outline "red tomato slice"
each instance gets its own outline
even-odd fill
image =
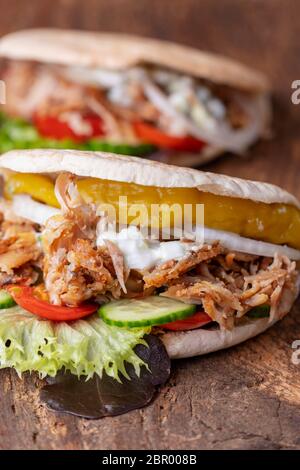
[[[24,286],[11,286],[7,289],[15,301],[19,306],[32,313],[46,319],[54,321],[67,321],[76,320],[90,315],[96,311],[98,307],[96,304],[87,304],[77,307],[56,306],[38,298],[34,294],[34,290],[32,287]]]
[[[206,313],[202,312],[198,312],[193,315],[192,316],[185,319],[176,321],[162,325],[160,326],[163,328],[168,330],[177,331],[181,331],[195,329],[205,325],[211,322],[212,322],[212,320]]]
[[[104,135],[103,124],[102,120],[98,116],[91,114],[87,115],[81,117],[90,126],[91,130],[89,134],[79,134],[75,133],[73,129],[68,125],[68,123],[62,120],[57,116],[48,116],[36,115],[34,118],[34,123],[38,131],[42,136],[58,140],[69,139],[79,143],[86,141],[94,137],[102,136]]]
[[[205,146],[204,142],[200,140],[190,136],[182,137],[177,137],[166,134],[161,131],[153,126],[149,124],[142,122],[135,122],[134,127],[135,131],[138,137],[145,141],[155,145],[162,148],[178,150],[178,151],[197,152],[201,150]]]

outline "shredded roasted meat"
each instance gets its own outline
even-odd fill
[[[45,283],[51,302],[56,305],[63,305],[76,306],[88,299],[97,297],[98,295],[110,293],[112,297],[118,298],[120,295],[120,287],[113,268],[110,263],[106,263],[106,259],[109,257],[109,253],[103,253],[103,249],[95,248],[90,240],[78,239],[69,251],[64,248],[59,248],[52,257],[45,278]]]
[[[270,305],[270,321],[276,316],[280,318],[287,313],[285,306],[285,298],[288,292],[296,293],[296,283],[297,273],[295,263],[283,256],[276,255],[273,261],[269,258],[246,257],[247,261],[239,261],[239,254],[231,253],[224,256],[218,256],[209,263],[201,263],[192,275],[179,277],[163,294],[168,297],[176,298],[186,302],[201,303],[207,314],[224,328],[231,329],[234,325],[235,318],[240,318],[253,307],[265,304]]]
[[[48,220],[43,234],[44,250],[44,280],[51,302],[56,305],[66,304],[64,305],[76,306],[88,299],[98,297],[103,295],[118,298],[121,294],[121,286],[126,292],[125,282],[126,276],[122,254],[113,246],[96,248],[96,226],[99,219],[93,206],[84,203],[79,194],[71,176],[64,173],[57,178],[56,187],[56,194],[62,208],[62,214],[53,217]]]
[[[163,264],[159,265],[150,273],[144,276],[145,288],[152,287],[152,286],[159,287],[166,285],[171,281],[178,278],[181,275],[190,270],[201,262],[206,261],[213,258],[217,255],[222,252],[222,247],[218,244],[212,245],[205,245],[197,251],[193,251],[187,256],[178,261],[174,260],[169,261]]]
[[[87,113],[95,113],[102,119],[106,137],[111,140],[135,144],[138,140],[131,124],[133,118],[125,120],[122,114],[122,107],[116,105],[112,106],[100,90],[64,79],[58,69],[19,61],[11,61],[6,68],[3,77],[6,84],[7,103],[6,108],[7,114],[31,120],[35,114],[47,116],[60,116],[60,119],[66,122],[73,128],[76,122],[76,128],[80,127],[80,132],[84,134],[84,126],[89,125],[82,123],[81,116]],[[137,112],[132,113],[137,121]]]
[[[0,287],[10,284],[14,284],[31,285],[37,282],[40,275],[39,269],[34,267],[31,263],[27,263],[19,268],[14,269],[12,273],[10,274],[0,271]]]
[[[119,283],[124,293],[127,293],[127,290],[125,284],[127,277],[128,279],[129,272],[125,265],[124,258],[122,253],[116,244],[109,240],[105,240],[105,244],[109,253],[111,257],[115,272]]]
[[[20,116],[31,119],[34,113],[38,111],[39,114],[54,115],[67,111],[78,110],[86,110],[86,100],[91,92],[87,87],[80,86],[75,83],[68,82],[63,79],[49,67],[45,67],[41,65],[35,65],[31,63],[15,61],[11,61],[7,67],[3,78],[6,84],[7,101],[6,112],[11,115]]]
[[[140,272],[136,270],[131,270],[129,274],[128,278],[126,282],[126,288],[127,292],[124,296],[123,294],[122,297],[131,298],[143,298],[154,294],[156,289],[154,286],[147,288],[145,288],[145,286],[143,278],[143,273]]]
[[[18,268],[23,265],[32,260],[36,261],[40,255],[40,251],[36,243],[35,235],[29,232],[27,233],[23,232],[18,236],[13,236],[6,239],[2,239],[0,242],[0,270],[9,274],[11,274],[13,269]]]
[[[222,285],[222,283],[207,281],[196,281],[188,286],[181,284],[177,284],[169,288],[163,295],[167,297],[173,297],[191,303],[202,303],[205,312],[214,320],[221,324],[225,327],[230,328],[233,326],[234,315],[235,311],[240,310],[241,306],[237,297],[228,289]]]
[[[42,253],[41,248],[39,244],[32,224],[24,222],[20,219],[13,222],[6,220],[5,221],[2,216],[0,246],[0,286],[10,283],[23,282],[21,283],[31,284],[35,282],[38,276],[37,268],[39,264]]]

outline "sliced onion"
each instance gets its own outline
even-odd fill
[[[176,121],[176,129],[181,130],[183,134],[190,134],[195,136],[195,134],[198,128],[192,124],[192,122],[173,107],[165,94],[152,82],[145,75],[145,78],[141,84],[147,97],[160,112],[165,115]],[[199,137],[199,135],[196,136]]]
[[[66,78],[75,82],[87,85],[96,86],[100,86],[104,88],[110,88],[119,84],[124,80],[124,72],[106,70],[97,68],[97,69],[90,68],[84,67],[78,67],[74,66],[72,67],[66,67],[62,69],[59,69],[60,73]]]
[[[284,245],[279,245],[243,237],[235,233],[221,230],[213,229],[201,226],[193,227],[193,231],[188,232],[178,228],[174,228],[172,234],[175,239],[185,239],[191,242],[195,241],[195,246],[199,246],[203,243],[211,243],[219,241],[222,246],[226,249],[259,256],[274,257],[276,253],[284,255],[293,260],[300,260],[300,250],[295,249]],[[166,231],[162,230],[162,236],[166,235],[167,238],[169,235]]]
[[[145,79],[142,84],[146,95],[151,102],[164,114],[177,121],[178,127],[181,126],[183,131],[210,144],[215,147],[222,148],[236,152],[243,152],[248,146],[252,144],[263,131],[266,125],[269,111],[268,103],[264,96],[258,96],[249,98],[243,97],[239,97],[239,104],[246,112],[249,117],[249,125],[242,129],[235,130],[230,127],[229,123],[225,121],[221,123],[217,121],[214,127],[201,128],[194,124],[191,119],[183,115],[173,107],[168,98],[155,84],[148,79]]]
[[[241,107],[243,108],[247,115],[250,123],[244,128],[236,130],[231,128],[227,121],[224,121],[218,124],[215,129],[207,129],[207,141],[216,146],[222,145],[226,149],[239,153],[245,151],[250,145],[254,143],[258,136],[263,134],[267,124],[269,113],[269,106],[265,97],[259,94],[258,96],[249,98],[243,97],[239,97],[238,101]]]
[[[148,73],[143,69],[138,67],[124,71],[111,71],[103,69],[93,69],[77,67],[71,67],[63,69],[63,74],[70,79],[88,85],[101,86],[108,89],[117,85],[127,80],[136,81],[143,87],[146,96],[163,115],[167,116],[174,122],[174,126],[179,134],[185,135],[188,134],[204,141],[216,148],[229,150],[238,153],[242,153],[264,132],[269,114],[269,107],[268,102],[265,96],[260,95],[253,97],[248,97],[240,95],[236,91],[236,98],[241,106],[249,117],[249,123],[246,127],[237,130],[232,128],[226,120],[220,122],[216,120],[215,126],[200,127],[195,124],[192,119],[179,112],[170,102],[168,97],[151,79]],[[110,115],[108,122],[112,125],[112,119]],[[103,115],[103,108],[100,113]]]
[[[12,204],[12,209],[15,215],[24,218],[40,225],[45,225],[46,221],[52,216],[60,213],[60,210],[51,206],[34,201],[29,195],[21,194],[13,197]]]
[[[46,101],[47,99],[55,89],[57,85],[56,81],[51,75],[46,73],[40,72],[37,79],[34,81],[29,89],[27,94],[22,100],[22,116],[30,119],[35,111],[36,111],[42,102]]]
[[[210,243],[217,240],[227,249],[260,256],[274,257],[275,253],[284,255],[293,260],[300,260],[300,251],[289,247],[285,245],[283,246],[261,241],[254,240],[249,238],[242,237],[235,233],[212,229],[204,227],[204,241]]]

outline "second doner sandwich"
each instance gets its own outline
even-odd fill
[[[228,58],[167,42],[152,39],[116,34],[48,29],[18,31],[2,38],[0,42],[1,71],[0,77],[6,84],[6,103],[2,108],[0,123],[1,151],[17,148],[75,148],[87,150],[101,150],[140,156],[148,156],[153,159],[184,166],[200,165],[227,151],[242,154],[258,139],[268,134],[270,113],[269,84],[264,75]]]
[[[82,334],[85,325],[96,317],[111,328],[129,332],[143,331],[157,335],[162,339],[170,357],[183,357],[201,354],[231,346],[263,331],[288,313],[298,293],[298,274],[296,263],[300,258],[300,212],[298,200],[286,191],[270,184],[250,181],[111,154],[58,150],[11,151],[0,158],[0,164],[4,185],[4,196],[1,203],[0,283],[14,298],[23,313],[15,316],[9,344],[11,354],[18,326],[24,328],[24,312],[32,312],[43,324],[43,319],[77,326]],[[147,219],[151,204],[187,204],[204,204],[204,244],[186,234],[176,237],[176,226],[171,227],[172,238],[165,241],[158,218],[159,236],[156,240],[148,238],[141,229]],[[119,209],[120,196],[126,196],[129,207],[139,202],[146,208],[137,226],[133,222],[119,230],[112,227],[106,211],[108,206]],[[39,357],[30,349],[26,358],[1,355],[1,365],[15,367],[19,370],[36,370],[41,373],[49,373],[48,356]],[[11,327],[12,316],[7,313],[0,318],[0,335],[7,342],[7,321]],[[58,356],[55,371],[62,367],[74,371],[71,358]],[[123,343],[126,351],[134,345],[121,336],[107,347]],[[87,375],[97,372],[95,363],[90,368]],[[7,307],[7,298],[1,307]]]

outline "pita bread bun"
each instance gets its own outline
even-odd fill
[[[218,329],[212,330],[201,329],[201,328],[193,330],[180,332],[169,332],[160,336],[163,342],[171,359],[175,359],[191,357],[206,354],[234,346],[260,334],[276,323],[277,319],[270,323],[268,318],[263,318],[254,320],[244,325],[236,326],[232,331]]]
[[[270,89],[269,83],[264,75],[248,67],[220,55],[204,52],[188,47],[169,42],[141,37],[111,33],[105,33],[55,29],[29,29],[15,32],[3,37],[0,42],[0,56],[7,58],[21,60],[28,60],[73,66],[98,67],[114,70],[120,70],[143,64],[157,65],[218,83],[254,92],[264,92]]]
[[[146,186],[165,187],[171,188],[175,187],[198,188],[198,190],[218,195],[252,200],[257,202],[290,204],[300,208],[300,202],[291,194],[277,186],[267,183],[253,181],[206,172],[194,169],[174,166],[139,158],[102,152],[92,152],[73,150],[36,149],[34,150],[17,150],[8,152],[0,156],[0,168],[27,173],[40,173],[51,174],[63,171],[72,173],[78,176],[99,178],[116,181],[134,183]]]

